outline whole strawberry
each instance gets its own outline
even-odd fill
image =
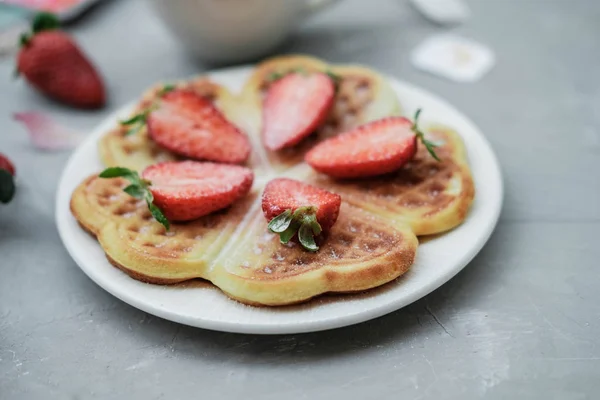
[[[15,184],[14,182],[15,170],[14,166],[8,158],[0,152],[0,202],[5,204],[11,201],[14,196],[15,192]]]
[[[30,84],[47,96],[69,105],[82,108],[98,108],[103,106],[105,102],[105,89],[101,78],[93,66],[69,35],[59,30],[59,23],[54,15],[46,13],[39,13],[34,19],[31,33],[23,34],[21,38],[21,49],[18,55],[17,72],[23,75]]]

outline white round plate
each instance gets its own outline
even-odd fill
[[[496,157],[484,136],[470,120],[445,101],[421,89],[390,77],[406,114],[411,115],[419,107],[424,108],[422,119],[446,124],[457,130],[465,141],[476,187],[476,197],[469,215],[462,225],[451,231],[421,244],[415,263],[409,272],[399,279],[382,287],[361,294],[323,296],[301,305],[276,308],[250,307],[229,299],[217,289],[209,285],[187,285],[165,286],[146,284],[133,279],[110,264],[95,239],[82,229],[71,214],[69,208],[71,193],[84,178],[103,169],[97,153],[97,140],[114,125],[117,118],[124,118],[131,105],[108,117],[72,155],[63,173],[57,194],[56,215],[59,233],[69,253],[84,272],[100,286],[123,301],[148,313],[173,321],[202,328],[230,332],[268,334],[296,333],[323,330],[350,325],[378,317],[401,308],[421,298],[445,283],[469,263],[487,241],[497,222],[502,205],[503,189],[500,169]],[[213,72],[210,77],[233,90],[239,90],[252,68],[243,67]]]

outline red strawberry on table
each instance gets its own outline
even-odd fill
[[[269,182],[265,187],[262,198],[262,207],[264,215],[269,222],[268,226],[271,231],[280,235],[280,241],[285,244],[297,234],[300,242],[305,249],[312,251],[318,250],[314,237],[324,232],[328,232],[337,220],[341,203],[341,196],[316,187],[295,180],[284,178],[278,178]]]
[[[269,86],[263,106],[263,117],[262,136],[264,145],[270,150],[275,151],[298,144],[303,139],[309,135],[320,125],[324,122],[333,103],[335,92],[335,85],[331,77],[324,73],[312,73],[292,72],[280,78]]]
[[[0,154],[0,169],[1,169],[5,170],[11,174],[9,175],[15,176],[16,171],[14,166],[12,162],[8,159],[8,157],[1,153]]]
[[[228,207],[249,192],[253,182],[254,176],[251,170],[242,166],[219,164],[207,162],[182,161],[180,162],[166,162],[153,165],[144,170],[141,178],[136,172],[126,168],[114,167],[104,170],[99,176],[103,178],[123,177],[132,183],[123,190],[132,196],[146,201],[151,212],[155,219],[169,229],[169,221],[190,221]]]
[[[439,161],[434,149],[436,145],[424,138],[424,134],[417,127],[420,110],[418,110],[414,119],[414,123],[403,117],[388,117],[365,124],[350,131],[324,141],[313,148],[306,154],[305,161],[316,170],[333,177],[340,178],[356,178],[380,175],[397,170],[415,156],[417,148],[417,139],[420,139],[432,156]]]
[[[5,204],[11,201],[14,196],[16,190],[14,181],[15,171],[14,165],[12,163],[6,156],[0,153],[0,202]]]
[[[99,108],[105,104],[105,89],[101,78],[94,67],[69,35],[59,30],[59,23],[54,15],[46,13],[40,13],[34,19],[31,33],[21,35],[21,49],[18,55],[17,66],[17,72],[23,75],[30,84],[46,95],[71,106],[86,108]]]
[[[194,159],[236,164],[243,163],[248,159],[251,149],[248,138],[233,124],[209,101],[192,91],[183,89],[174,89],[164,94],[154,107],[150,109],[146,116],[149,135],[159,145],[177,154]]]

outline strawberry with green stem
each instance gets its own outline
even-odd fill
[[[59,20],[52,14],[43,12],[37,14],[33,20],[31,32],[25,33],[21,36],[20,43],[21,47],[17,59],[16,75],[21,75],[34,87],[49,97],[69,105],[82,108],[98,108],[103,106],[105,102],[105,88],[101,77],[87,57],[70,36],[59,29]]]
[[[170,222],[185,221],[191,221],[228,207],[248,193],[252,185],[254,176],[251,170],[241,166],[191,161],[165,162],[150,166],[143,171],[141,177],[134,171],[120,167],[107,168],[99,176],[103,178],[115,178],[120,177],[128,180],[131,184],[124,188],[125,192],[134,197],[145,201],[153,217],[169,230]]]
[[[414,157],[417,151],[418,140],[420,141],[435,160],[441,161],[435,151],[437,144],[427,139],[418,126],[418,122],[421,111],[419,108],[416,113],[413,122],[403,117],[388,117],[365,124],[322,142],[311,149],[305,156],[305,161],[317,171],[336,178],[361,178],[380,175],[396,171]]]
[[[278,178],[269,182],[265,187],[262,198],[262,207],[264,215],[269,222],[268,229],[272,232],[278,234],[282,243],[288,243],[296,234],[300,243],[306,250],[315,251],[319,249],[314,238],[324,233],[328,233],[338,218],[341,201],[341,197],[334,193],[294,180],[286,178]]]
[[[155,102],[154,104],[145,109],[126,120],[120,121],[121,126],[126,126],[130,128],[125,134],[125,136],[136,134],[147,124],[148,115],[154,110],[158,109],[158,104]],[[158,98],[159,98],[172,91],[176,89],[175,85],[169,84],[165,84],[163,88],[159,90],[157,94]]]
[[[244,133],[236,126],[210,101],[192,90],[177,88],[171,85],[167,85],[158,94],[157,100],[149,107],[127,120],[120,122],[123,126],[131,126],[126,135],[138,133],[143,127],[147,127],[149,137],[161,147],[183,157],[198,160],[205,160],[233,164],[243,164],[248,158],[251,151],[250,142]]]

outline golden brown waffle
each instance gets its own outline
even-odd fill
[[[440,157],[441,163],[430,156],[424,146],[419,145],[416,157],[398,171],[390,174],[366,179],[346,180],[336,180],[315,172],[308,167],[301,168],[307,173],[303,177],[305,181],[338,193],[347,201],[385,218],[390,218],[408,223],[417,236],[444,232],[460,224],[465,218],[473,200],[475,191],[463,143],[458,134],[445,126],[433,126],[427,130],[427,138],[440,144],[435,153]]]
[[[204,276],[204,270],[228,239],[236,227],[243,220],[252,201],[251,196],[235,205],[225,212],[215,213],[187,224],[173,224],[169,232],[161,225],[153,219],[144,202],[129,196],[121,190],[129,183],[122,179],[103,179],[92,176],[79,185],[71,198],[71,210],[81,225],[88,231],[96,236],[111,262],[135,278],[143,281],[161,284],[174,283]]]
[[[75,190],[71,202],[71,211],[83,227],[96,236],[111,263],[137,279],[152,283],[165,284],[200,278],[209,280],[233,298],[248,304],[279,305],[301,302],[326,292],[349,292],[371,288],[390,281],[406,272],[412,264],[416,253],[417,239],[405,224],[390,225],[381,219],[344,203],[337,223],[327,237],[321,241],[321,250],[317,253],[308,253],[295,244],[280,245],[278,237],[268,232],[257,195],[249,196],[225,211],[207,216],[187,224],[172,224],[169,232],[152,218],[144,203],[126,195],[122,190],[127,184],[125,180],[89,177]]]
[[[268,151],[261,145],[260,150],[270,162],[274,171],[281,171],[294,166],[303,160],[305,153],[318,142],[361,124],[387,116],[400,114],[400,106],[395,93],[385,78],[371,69],[356,65],[329,65],[315,58],[297,55],[272,58],[258,65],[244,86],[241,96],[244,118],[244,126],[249,135],[260,141],[263,99],[272,80],[273,74],[280,74],[294,70],[331,72],[340,78],[338,83],[334,104],[325,124],[312,135],[296,146],[276,152]]]

